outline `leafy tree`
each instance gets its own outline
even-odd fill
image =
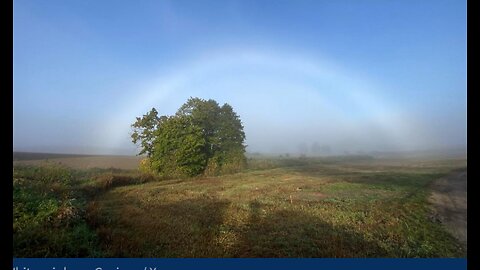
[[[220,107],[216,100],[205,100],[198,98],[191,98],[180,107],[174,116],[164,116],[158,117],[158,113],[154,108],[148,113],[142,117],[137,117],[137,121],[133,125],[132,141],[142,147],[139,155],[146,154],[149,161],[141,164],[149,164],[151,170],[165,176],[192,176],[202,174],[215,174],[239,171],[244,168],[246,160],[245,155],[245,135],[241,121],[230,105],[226,104]]]
[[[136,123],[132,124],[133,132],[131,135],[133,144],[137,144],[140,143],[141,150],[139,155],[145,154],[149,157],[152,155],[153,141],[155,137],[155,131],[159,128],[161,120],[158,116],[158,112],[154,107],[149,112],[141,117],[136,117]]]
[[[243,126],[239,117],[233,110],[232,106],[225,104],[220,108],[216,128],[211,140],[212,142],[213,155],[212,156],[217,164],[215,165],[220,166],[220,172],[226,172],[237,171],[245,166],[245,145],[244,147],[245,134],[243,130]]]
[[[153,146],[153,151],[151,156],[153,169],[163,175],[169,175],[180,176],[184,175],[191,176],[199,174],[205,169],[207,156],[204,150],[206,143],[201,129],[198,125],[193,125],[190,117],[167,117],[161,128],[157,130]]]
[[[177,117],[188,117],[192,119],[192,124],[201,127],[206,142],[204,150],[208,157],[212,157],[215,150],[213,140],[218,128],[218,120],[220,112],[220,108],[218,103],[213,100],[205,100],[198,98],[190,98],[187,102],[180,107],[176,114]]]

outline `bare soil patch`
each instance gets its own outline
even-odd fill
[[[446,176],[438,179],[431,184],[432,193],[429,200],[433,207],[434,218],[444,224],[448,231],[462,243],[466,249],[467,237],[467,175],[466,168],[462,170],[457,170]]]

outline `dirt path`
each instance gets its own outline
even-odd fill
[[[432,193],[428,200],[432,203],[435,218],[445,225],[448,231],[460,241],[466,249],[467,235],[467,174],[466,170],[457,170],[444,177],[438,179],[431,185]]]

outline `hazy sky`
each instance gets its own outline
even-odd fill
[[[248,151],[284,153],[298,151],[304,144],[309,148],[315,142],[322,146],[329,145],[333,151],[409,150],[466,146],[466,1],[389,0],[313,1],[284,0],[228,1],[183,0],[167,1],[85,1],[46,1],[14,0],[14,149],[28,151],[93,153],[104,154],[134,154],[136,150],[129,137],[130,126],[136,118],[155,106],[161,115],[171,114],[191,96],[230,103],[244,122]]]

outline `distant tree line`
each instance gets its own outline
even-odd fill
[[[158,174],[162,176],[194,176],[202,174],[209,175],[236,172],[244,168],[246,164],[243,125],[239,117],[230,105],[226,103],[222,106],[212,99],[206,100],[198,98],[190,98],[178,110],[174,116],[159,116],[157,111],[154,107],[146,114],[141,117],[137,117],[135,123],[132,124],[133,131],[131,135],[132,142],[140,146],[139,155],[147,155],[146,159],[142,161],[141,168]]]
[[[331,147],[327,145],[322,145],[321,147],[318,142],[314,142],[311,146],[310,151],[310,153],[314,156],[331,155],[332,151]],[[304,156],[309,152],[309,148],[307,144],[308,143],[303,142],[298,145],[298,151],[300,155]]]

